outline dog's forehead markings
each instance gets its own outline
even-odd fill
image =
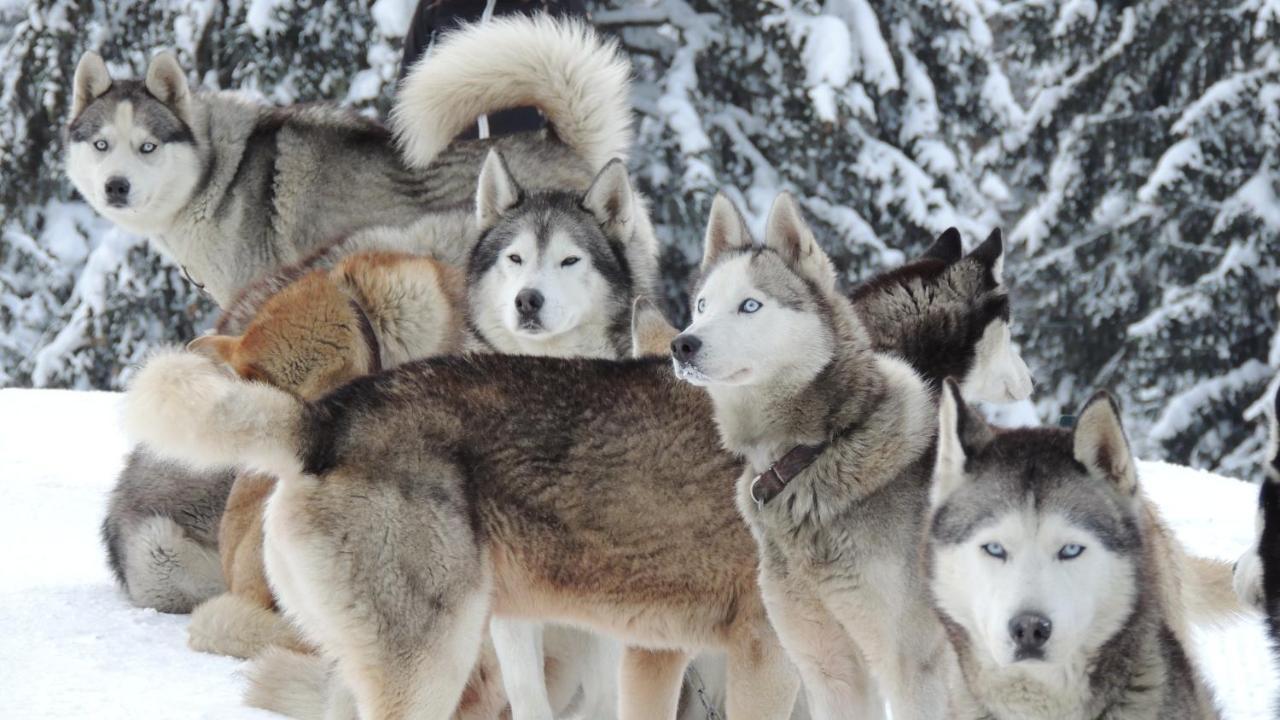
[[[545,237],[545,242],[540,244],[540,251],[544,256],[543,261],[558,263],[570,255],[581,255],[580,249],[569,234],[562,227],[551,230]]]
[[[811,287],[798,275],[789,268],[777,253],[766,250],[760,250],[746,257],[749,264],[749,274],[752,284],[761,291],[787,308],[800,309],[813,299]]]
[[[117,104],[113,119],[112,129],[119,135],[129,135],[129,129],[133,127],[135,112],[133,102],[126,99]]]
[[[715,265],[704,282],[699,294],[703,296],[713,296],[708,299],[709,305],[713,300],[729,303],[735,303],[742,299],[735,296],[755,289],[751,283],[751,274],[748,267],[750,256],[746,254],[740,254]]]

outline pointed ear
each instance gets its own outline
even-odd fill
[[[803,217],[795,200],[790,193],[783,192],[775,199],[766,222],[765,246],[778,252],[795,271],[813,282],[824,292],[833,292],[835,283],[835,273],[825,253],[819,246]]]
[[[617,237],[628,238],[634,209],[634,195],[625,164],[620,159],[614,159],[604,166],[593,181],[582,200],[582,206],[595,217],[598,223],[609,233]]]
[[[663,356],[669,352],[671,343],[680,331],[671,325],[662,311],[652,299],[642,296],[636,299],[633,305],[633,310],[631,330],[632,336],[632,358]]]
[[[219,335],[204,335],[194,339],[188,343],[186,350],[204,356],[214,361],[230,365],[241,338],[237,336]]]
[[[107,68],[101,56],[92,51],[86,51],[81,57],[76,69],[73,81],[73,97],[71,115],[72,120],[78,117],[88,104],[108,91],[113,83]]]
[[[1137,488],[1137,479],[1135,463],[1121,423],[1119,406],[1109,393],[1102,390],[1092,397],[1079,414],[1073,433],[1073,455],[1093,476],[1114,483],[1121,492],[1127,495],[1135,495]]]
[[[514,207],[522,200],[522,192],[509,171],[505,161],[497,150],[490,150],[485,160],[479,176],[476,194],[476,220],[478,229],[482,231],[491,228],[501,216]]]
[[[959,260],[962,256],[962,245],[959,231],[954,227],[949,227],[923,252],[922,258],[928,258],[942,261],[945,264],[949,265]]]
[[[1000,229],[996,228],[991,233],[986,240],[971,252],[968,257],[975,259],[990,271],[997,284],[1003,284],[1003,272],[1004,250],[1002,236]]]
[[[724,193],[720,191],[713,199],[711,206],[704,242],[704,251],[700,271],[705,275],[721,254],[728,250],[752,247],[753,241],[745,221],[736,206]]]
[[[190,94],[185,74],[174,55],[167,50],[157,53],[152,59],[146,72],[145,85],[147,90],[157,99],[172,109],[182,122],[191,125]]]
[[[938,506],[967,480],[966,467],[968,459],[988,445],[994,436],[986,421],[964,401],[959,386],[953,378],[949,377],[944,380],[941,394],[939,412],[937,455],[930,497],[932,506]]]

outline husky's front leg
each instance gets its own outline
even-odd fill
[[[770,619],[787,654],[798,670],[803,683],[809,714],[815,720],[828,720],[839,718],[879,720],[885,717],[885,705],[868,670],[864,656],[835,617],[814,597],[800,589],[783,587],[786,581],[769,581],[765,572],[761,574],[761,588]]]
[[[510,704],[513,720],[552,720],[554,715],[547,693],[544,664],[543,632],[541,623],[494,617],[490,622],[490,632],[501,669],[504,687]]]

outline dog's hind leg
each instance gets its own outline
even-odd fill
[[[424,452],[410,469],[388,468],[367,476],[339,468],[320,478],[309,476],[282,477],[267,507],[264,555],[268,576],[282,606],[325,654],[336,659],[339,674],[351,691],[363,720],[448,719],[458,706],[480,650],[488,616],[493,576],[488,556],[466,511],[460,472],[451,464]]]
[[[620,720],[641,720],[649,718],[671,720],[676,717],[680,689],[685,668],[689,661],[689,656],[684,652],[672,650],[653,650],[635,647],[623,649],[620,674]]]
[[[510,705],[513,720],[551,720],[554,716],[547,693],[544,668],[543,630],[541,623],[494,617],[490,622],[490,632],[501,670],[504,686]]]
[[[757,718],[761,720],[791,717],[801,681],[758,599],[755,595],[754,602],[742,602],[738,609],[738,614],[729,633],[726,658],[727,662],[726,712],[729,719]]]

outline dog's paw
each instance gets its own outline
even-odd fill
[[[1265,600],[1263,591],[1261,559],[1256,545],[1250,547],[1235,564],[1233,579],[1233,587],[1241,603],[1260,612],[1264,612]]]

